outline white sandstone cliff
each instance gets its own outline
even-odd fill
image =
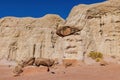
[[[65,22],[63,19],[56,15],[47,15],[41,18],[20,18],[8,17],[0,19],[0,59],[5,58],[11,60],[15,60],[19,61],[20,60],[25,60],[23,59],[35,56],[34,57],[54,58],[58,58],[59,60],[66,59],[74,59],[83,60],[84,56],[91,51],[94,51],[101,52],[105,55],[111,55],[120,56],[120,1],[118,0],[111,0],[100,3],[99,3],[88,5],[81,4],[74,7],[71,11],[68,17]]]
[[[64,54],[68,55],[65,57],[71,56],[75,56],[75,58],[80,59],[82,59],[83,56],[91,51],[94,51],[101,52],[105,55],[109,55],[120,56],[120,1],[118,0],[109,0],[111,1],[107,1],[100,3],[88,5],[81,4],[77,6],[74,7],[71,11],[65,23],[58,28],[58,35],[63,36],[64,36],[63,40],[66,47],[64,49]],[[68,47],[69,47],[69,52],[68,50],[67,46]],[[71,49],[70,47],[68,46],[71,46]]]
[[[7,17],[0,19],[0,58],[5,58],[9,60],[18,60],[16,61],[25,60],[23,59],[35,56],[33,57],[38,57],[53,58],[57,56],[58,58],[59,54],[57,55],[56,55],[59,50],[60,46],[61,46],[59,42],[58,41],[58,35],[56,35],[56,29],[59,24],[64,22],[64,20],[57,15],[50,15],[50,14],[40,18],[23,18]]]

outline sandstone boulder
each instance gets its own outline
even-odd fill
[[[100,63],[101,66],[105,66],[109,64],[105,61],[105,60],[101,60]]]
[[[54,65],[55,61],[51,59],[41,58],[36,58],[35,61],[35,65],[37,66],[41,66],[39,65],[50,67]]]
[[[79,64],[77,63],[79,62],[75,59],[63,59],[63,64],[65,67],[65,68]]]
[[[15,77],[20,75],[23,71],[23,67],[18,65],[18,66],[15,67],[13,71]]]
[[[74,33],[79,31],[79,29],[70,27],[69,26],[65,26],[65,27],[60,28],[62,29],[57,30],[57,33],[58,35],[63,37],[66,36],[74,34]]]

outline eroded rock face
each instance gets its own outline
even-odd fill
[[[36,19],[34,18],[20,18],[8,17],[1,19],[0,20],[0,58],[5,58],[11,60],[16,60],[18,61],[23,60],[27,58],[33,57],[37,58],[57,58],[62,61],[62,59],[73,59],[84,60],[85,56],[85,54],[89,53],[91,51],[95,51],[100,52],[105,54],[103,55],[113,55],[120,56],[120,1],[118,0],[109,0],[104,2],[95,4],[87,5],[79,5],[74,7],[71,11],[68,17],[65,22],[63,19],[56,15],[47,15],[41,18]]]
[[[60,52],[57,50],[62,50],[59,48],[61,48],[59,44],[59,39],[57,34],[56,33],[56,29],[58,26],[60,24],[64,22],[64,20],[57,15],[50,15],[50,14],[40,18],[23,18],[7,17],[0,19],[0,58],[5,58],[9,60],[14,60],[19,61],[27,59],[25,58],[35,57],[52,58],[59,57],[59,53],[56,52]]]
[[[101,3],[94,4],[88,5],[79,5],[74,7],[71,11],[71,12],[68,17],[65,23],[57,30],[62,30],[62,27],[64,32],[64,27],[69,26],[70,29],[74,28],[79,30],[72,33],[72,35],[66,36],[66,34],[64,34],[65,37],[63,38],[64,48],[64,54],[66,55],[65,57],[73,58],[82,59],[82,56],[84,59],[84,54],[87,53],[91,52],[89,51],[94,51],[101,52],[105,55],[113,55],[120,56],[120,20],[120,1],[118,0],[111,0]],[[63,33],[62,32],[59,34],[63,35]]]

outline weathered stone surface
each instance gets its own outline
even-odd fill
[[[30,57],[32,58],[28,58],[23,61],[18,62],[18,65],[22,67],[24,67],[34,65],[35,59],[34,57]]]
[[[65,68],[72,66],[79,64],[78,63],[76,59],[63,59],[63,64]]]
[[[23,71],[22,67],[23,69],[23,67],[18,65],[18,66],[15,67],[13,71],[15,77],[20,75]]]
[[[38,58],[36,57],[43,58],[58,58],[58,62],[62,62],[62,59],[73,59],[84,60],[85,56],[85,54],[89,53],[91,51],[95,51],[103,53],[105,55],[113,55],[120,56],[120,1],[118,0],[110,0],[103,2],[89,5],[85,5],[81,4],[74,7],[71,11],[68,17],[65,22],[63,19],[56,15],[47,15],[41,18],[36,18],[38,19],[32,18],[20,18],[8,17],[0,19],[0,58],[5,58],[11,60],[18,60],[16,61],[24,60],[27,58],[33,57]]]
[[[34,57],[38,57],[49,58],[59,57],[59,55],[58,50],[62,50],[60,48],[58,36],[56,33],[56,29],[58,25],[64,22],[64,20],[57,15],[54,15],[50,14],[40,18],[23,18],[7,17],[0,19],[0,59],[5,58],[9,60],[15,60],[17,61],[26,60],[26,58]]]
[[[17,76],[21,74],[23,72],[23,68],[29,66],[34,66],[34,65],[39,67],[40,66],[45,66],[49,69],[47,69],[48,73],[50,70],[50,66],[51,68],[54,64],[55,66],[55,60],[51,59],[43,58],[38,57],[40,58],[30,57],[32,58],[27,58],[26,60],[18,62],[17,66],[14,68],[13,73],[14,73],[16,77],[17,74]]]
[[[101,59],[100,64],[101,66],[105,66],[109,64],[105,61],[103,59],[102,61]]]
[[[72,35],[67,36],[64,34],[65,37],[63,37],[64,50],[65,58],[69,58],[84,59],[85,54],[90,52],[91,51],[95,51],[103,53],[105,55],[113,55],[120,56],[120,20],[120,1],[118,0],[109,0],[111,1],[107,1],[100,3],[88,5],[79,5],[74,7],[71,11],[71,12],[68,17],[65,23],[61,26],[60,25],[60,30],[58,27],[58,31],[63,29],[64,31],[64,27],[69,26],[69,28],[74,28],[79,30],[80,31],[73,32]],[[62,32],[58,35],[62,35],[63,36],[63,34]]]
[[[52,59],[40,58],[36,58],[35,61],[35,65],[38,66],[42,65],[45,66],[50,67],[54,65],[55,61]]]
[[[62,27],[61,29],[58,29],[56,33],[60,36],[63,37],[70,35],[72,35],[74,33],[79,31],[79,29],[70,27],[68,26],[64,26],[66,27]]]

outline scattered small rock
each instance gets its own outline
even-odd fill
[[[50,72],[53,74],[55,74],[55,72]]]
[[[109,64],[105,61],[103,59],[102,61],[101,59],[100,64],[101,66],[105,66]]]

